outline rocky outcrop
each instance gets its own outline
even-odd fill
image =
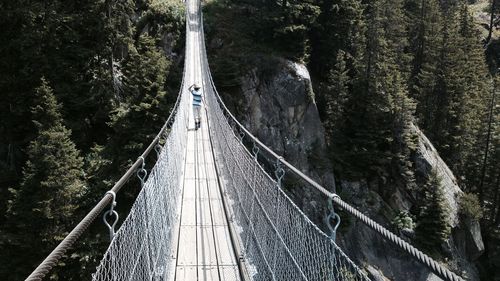
[[[239,100],[237,107],[241,113],[239,117],[244,125],[276,152],[284,157],[302,171],[326,186],[333,186],[333,177],[326,153],[324,132],[315,101],[308,69],[303,65],[280,59],[275,59],[276,70],[263,75],[257,67],[247,73],[241,80],[243,98]],[[299,185],[288,184],[289,190],[296,201],[306,213],[320,219],[324,213],[318,212],[327,200],[317,194],[313,189]]]
[[[246,73],[241,79],[241,96],[230,98],[238,112],[238,117],[246,127],[267,145],[302,171],[329,189],[334,190],[334,179],[325,144],[324,130],[317,109],[309,73],[304,65],[277,58],[275,62],[267,63],[266,68],[273,68],[264,72],[257,66]],[[459,218],[458,199],[462,193],[453,174],[424,134],[414,125],[413,130],[418,136],[418,145],[414,160],[417,174],[428,175],[431,170],[436,169],[444,187],[446,200],[450,208],[450,215],[453,234],[447,246],[448,252],[451,258],[446,264],[470,280],[478,280],[477,272],[472,262],[480,256],[484,249],[479,226],[476,222]],[[367,273],[374,280],[412,280],[421,281],[440,280],[424,267],[360,222],[347,216],[342,223],[342,229],[338,236],[338,243]],[[403,186],[384,186],[378,181],[370,182],[366,181],[354,182],[341,181],[342,198],[380,223],[391,229],[390,222],[398,211],[410,211],[416,203],[418,190],[408,190]],[[309,187],[298,181],[285,182],[290,196],[314,222],[321,222],[325,213],[326,199]],[[378,192],[387,188],[391,189],[391,195],[384,199]],[[411,240],[413,236],[410,229],[403,233],[407,240]]]
[[[441,182],[444,187],[444,192],[445,198],[450,209],[450,220],[452,227],[456,227],[459,223],[458,214],[458,200],[462,192],[453,173],[442,159],[432,144],[419,128],[412,124],[412,129],[418,137],[418,145],[416,158],[415,160],[417,173],[420,173],[425,175],[430,174],[431,170],[435,169],[441,180]]]
[[[466,217],[460,216],[458,203],[463,192],[458,185],[454,174],[441,158],[432,144],[418,127],[413,126],[414,131],[418,137],[418,147],[415,161],[416,165],[416,169],[418,173],[429,174],[432,169],[436,170],[444,189],[445,198],[449,207],[450,222],[452,227],[452,235],[448,245],[446,245],[447,250],[452,257],[451,265],[459,272],[466,276],[471,280],[479,280],[477,269],[472,265],[471,261],[476,261],[484,251],[484,245],[481,234],[479,222]]]
[[[468,280],[479,280],[478,272],[473,263],[482,253],[484,249],[478,222],[465,218],[460,217],[458,203],[462,191],[458,185],[455,177],[429,140],[417,127],[413,126],[413,131],[418,137],[417,149],[414,158],[416,173],[426,177],[435,168],[440,178],[444,188],[445,198],[449,206],[450,223],[452,227],[452,234],[445,248],[450,258],[446,261],[446,265]],[[367,271],[373,280],[382,280],[380,274],[391,280],[405,280],[428,281],[440,279],[423,266],[415,261],[408,255],[382,239],[374,232],[358,221],[353,221],[344,231],[339,242],[351,257],[368,265]],[[418,190],[408,190],[403,186],[396,186],[390,187],[395,193],[389,198],[383,198],[375,191],[385,187],[378,186],[379,182],[350,182],[342,181],[343,199],[351,203],[373,219],[391,229],[390,222],[396,212],[401,210],[410,212],[416,202]],[[411,235],[402,235],[402,237],[411,241]]]

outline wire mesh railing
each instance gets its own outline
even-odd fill
[[[113,238],[104,256],[92,277],[92,281],[139,280],[167,280],[175,270],[175,264],[176,238],[180,215],[183,174],[183,160],[185,156],[188,124],[190,99],[185,82],[192,79],[191,73],[187,71],[188,65],[187,57],[184,63],[183,78],[175,114],[175,121],[171,124],[169,133],[161,150],[157,150],[158,159],[146,179],[145,169],[138,169],[137,174],[140,180],[142,188],[127,217]],[[186,36],[186,54],[192,52],[192,42]],[[186,12],[186,35],[189,29],[190,15]]]
[[[253,155],[248,151],[230,125],[211,78],[205,51],[203,28],[200,33],[204,87],[209,119],[211,137],[213,140],[217,166],[228,196],[228,202],[239,238],[238,243],[247,264],[247,269],[252,280],[369,280],[366,276],[342,251],[333,240],[318,228],[290,199],[281,187],[282,170],[277,169],[276,181],[264,170],[256,159],[258,151],[254,151]]]
[[[200,53],[194,54],[192,38],[186,35],[186,57],[181,91],[173,112],[160,132],[143,154],[114,186],[110,195],[106,195],[87,216],[26,280],[41,280],[64,253],[104,208],[108,204],[114,201],[115,193],[136,172],[143,186],[127,218],[116,233],[112,232],[112,241],[96,271],[92,276],[92,280],[168,280],[175,266],[175,259],[172,255],[176,246],[173,237],[177,232],[183,171],[182,165],[186,148],[189,96],[184,81],[194,80],[186,70],[188,57],[201,56],[202,77],[209,120],[209,130],[213,145],[217,169],[226,194],[226,203],[231,214],[236,237],[235,241],[244,259],[245,268],[253,280],[369,280],[365,273],[351,261],[336,244],[333,239],[318,228],[284,192],[282,182],[285,169],[289,171],[320,193],[328,200],[362,221],[384,237],[413,256],[444,280],[463,280],[343,201],[338,197],[305,175],[262,143],[240,124],[223,103],[214,85],[207,59],[201,13],[187,13],[186,24],[186,34],[193,28],[198,37],[194,39],[201,45]],[[153,149],[157,150],[158,160],[147,178],[144,168],[144,159]],[[258,154],[267,153],[268,161],[275,164],[275,175],[270,174],[258,161]],[[249,149],[242,143],[245,136],[247,142],[253,143],[253,149]],[[159,145],[162,139],[166,140],[162,149]],[[164,133],[170,128],[168,136]]]
[[[177,246],[175,243],[176,227],[178,223],[180,210],[181,183],[183,174],[183,166],[181,161],[184,157],[187,130],[183,111],[187,107],[181,106],[177,113],[179,117],[174,124],[163,148],[159,155],[159,159],[151,171],[131,209],[129,214],[113,239],[101,262],[91,280],[165,280],[175,267],[175,259],[172,258],[172,254]],[[142,183],[145,178],[140,178]]]

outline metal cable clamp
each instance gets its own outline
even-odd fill
[[[328,208],[330,212],[329,213],[326,219],[326,224],[330,231],[330,239],[332,239],[335,243],[336,237],[336,233],[341,221],[340,217],[335,211],[333,203],[333,198],[338,197],[336,198],[341,198],[336,194],[331,194],[333,195],[329,196],[328,203]],[[334,226],[332,226],[332,222],[333,218],[336,222]]]
[[[113,191],[107,191],[105,195],[110,194],[112,195],[112,201],[110,207],[110,209],[104,213],[103,218],[104,223],[108,229],[110,237],[110,241],[112,241],[115,236],[116,232],[115,231],[115,227],[119,219],[119,215],[118,214],[114,209],[116,206],[116,193]],[[114,216],[117,218],[111,223],[108,222],[108,218]]]
[[[145,181],[147,176],[147,172],[145,168],[145,161],[143,157],[141,156],[137,159],[141,159],[142,160],[142,164],[141,168],[137,170],[137,176],[139,179],[141,184],[141,188],[145,187],[144,186]]]

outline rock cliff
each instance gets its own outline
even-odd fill
[[[276,69],[264,75],[258,68],[254,68],[241,78],[241,97],[237,102],[240,119],[245,126],[267,145],[302,171],[325,186],[331,189],[334,183],[332,171],[326,152],[324,131],[316,105],[308,70],[304,65],[281,59],[277,59],[275,63]],[[322,208],[326,203],[326,199],[312,189],[304,186],[299,182],[292,183],[288,179],[287,184],[289,193],[297,204],[311,217],[320,221],[323,215]]]
[[[334,190],[335,182],[325,143],[324,129],[317,108],[308,70],[304,65],[282,59],[276,59],[271,64],[272,71],[263,71],[257,66],[246,72],[240,79],[240,92],[230,98],[241,122],[260,139],[292,164],[330,190]],[[470,280],[479,280],[473,261],[478,258],[484,249],[478,223],[465,218],[461,219],[458,210],[458,198],[462,192],[457,184],[453,174],[424,134],[415,125],[413,129],[418,137],[418,146],[414,161],[417,175],[427,175],[434,167],[441,177],[450,211],[452,235],[446,248],[450,258],[446,263],[454,270]],[[345,216],[337,243],[375,280],[440,280],[424,267],[411,259],[408,255],[382,239],[360,222]],[[389,198],[381,196],[377,191],[387,187],[378,182],[354,182],[340,181],[339,191],[343,198],[386,227],[391,228],[390,222],[398,211],[410,211],[416,203],[418,190],[408,190],[399,186],[390,186],[392,194]],[[293,180],[287,182],[287,190],[292,198],[312,220],[320,224],[325,214],[326,198],[317,193],[310,187]],[[410,230],[406,237],[411,241],[412,234]]]

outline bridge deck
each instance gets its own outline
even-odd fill
[[[201,112],[201,128],[195,131],[191,104],[189,104],[189,125],[186,154],[184,166],[184,175],[181,216],[179,228],[178,244],[176,254],[176,267],[174,280],[181,281],[210,280],[240,280],[240,275],[221,196],[221,189],[218,181],[207,124],[207,115],[203,104]],[[202,85],[200,44],[199,35],[200,24],[199,20],[198,1],[188,0],[188,6],[189,26],[187,34],[186,67],[186,73],[185,82],[188,86],[194,83]]]
[[[188,134],[182,202],[182,208],[177,255],[177,263],[175,280],[191,281],[196,280],[240,280],[239,272],[229,231],[227,219],[223,207],[220,189],[215,168],[211,145],[206,124],[206,116],[202,116],[202,127],[197,130],[192,129],[195,125],[191,122]]]

